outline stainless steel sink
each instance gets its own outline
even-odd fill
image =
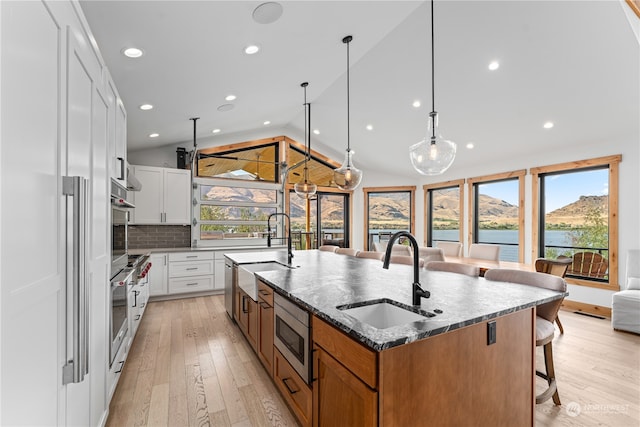
[[[405,325],[419,321],[423,321],[434,316],[432,313],[421,314],[411,310],[409,307],[391,300],[379,300],[377,301],[365,302],[356,307],[348,308],[336,307],[343,312],[363,323],[365,323],[378,329],[385,329],[397,326]]]
[[[288,270],[292,268],[274,261],[260,263],[239,265],[238,268],[238,286],[248,294],[253,300],[257,301],[258,297],[257,286],[254,274],[256,272],[260,272],[282,270]]]

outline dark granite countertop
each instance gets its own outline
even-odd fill
[[[413,266],[392,264],[388,270],[382,269],[382,264],[379,260],[364,259],[317,250],[294,252],[293,264],[296,268],[285,270],[257,272],[257,276],[280,294],[293,301],[313,314],[327,321],[376,352],[464,327],[560,298],[564,294],[548,290],[519,284],[488,281],[483,278],[475,278],[451,273],[420,270],[420,282],[423,288],[431,293],[430,298],[421,300],[420,311],[437,314],[425,320],[381,330],[359,321],[335,307],[349,307],[365,301],[387,299],[411,307],[412,299]],[[286,252],[262,252],[258,253],[234,253],[224,255],[236,264],[244,264],[274,261],[286,264]]]

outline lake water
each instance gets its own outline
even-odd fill
[[[479,241],[490,243],[501,244],[500,259],[504,261],[518,261],[518,230],[482,230],[479,234]],[[558,230],[549,230],[545,232],[545,243],[549,246],[571,246],[571,233],[566,231]],[[460,238],[458,230],[435,230],[433,240],[451,240],[456,241]]]

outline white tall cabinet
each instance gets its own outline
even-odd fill
[[[0,299],[0,425],[69,425],[98,426],[104,424],[108,413],[106,374],[108,367],[108,302],[110,258],[109,222],[109,174],[116,167],[112,162],[114,143],[126,141],[126,115],[99,53],[90,40],[90,32],[78,3],[74,1],[0,1],[0,8]],[[63,368],[72,357],[71,277],[78,268],[72,261],[73,236],[70,215],[73,198],[64,195],[63,180],[64,176],[80,176],[87,182],[85,266],[88,339],[87,348],[88,373],[78,384],[63,381]]]

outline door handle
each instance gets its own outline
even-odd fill
[[[63,177],[63,194],[72,198],[72,233],[71,237],[72,241],[71,295],[71,327],[72,355],[63,368],[63,384],[82,382],[88,371],[88,294],[87,289],[88,273],[86,253],[88,248],[87,238],[88,218],[88,180],[79,176]]]

